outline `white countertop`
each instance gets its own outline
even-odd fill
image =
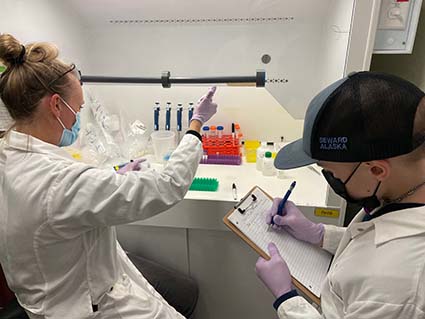
[[[223,201],[235,202],[232,191],[232,184],[235,183],[237,187],[237,200],[239,200],[250,190],[257,185],[274,197],[283,197],[292,182],[296,180],[297,184],[289,199],[293,201],[298,205],[309,206],[326,206],[326,201],[327,183],[317,166],[306,167],[284,171],[284,179],[275,176],[271,177],[263,176],[261,172],[257,171],[255,163],[244,163],[238,166],[200,164],[195,177],[216,178],[219,182],[219,187],[217,192],[190,191],[186,194],[185,199],[200,200]],[[152,164],[153,168],[160,170],[161,166],[157,164]]]

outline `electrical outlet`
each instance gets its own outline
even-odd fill
[[[382,0],[378,29],[389,30],[405,30],[407,26],[408,19],[409,13],[409,9],[412,1],[406,0]]]

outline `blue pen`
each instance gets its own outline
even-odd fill
[[[296,185],[296,181],[294,181],[290,186],[284,197],[280,203],[279,204],[278,208],[277,215],[282,216],[283,214],[283,210],[286,203],[291,193],[295,187]],[[271,224],[272,225],[274,225],[274,222],[272,217]]]

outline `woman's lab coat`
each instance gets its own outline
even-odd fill
[[[425,319],[425,206],[390,212],[367,222],[362,222],[365,213],[362,209],[347,228],[326,225],[323,248],[334,254],[334,258],[321,294],[322,315],[303,298],[298,296],[288,299],[278,307],[279,319],[317,319],[321,318],[334,319],[370,319],[374,318],[391,319]]]
[[[120,175],[111,170],[103,170],[75,161],[62,149],[27,135],[13,131],[0,142],[0,261],[10,287],[16,294],[19,302],[26,310],[31,318],[77,319],[90,318],[112,318],[159,319],[183,317],[162,298],[131,263],[117,242],[115,226],[151,217],[171,207],[183,199],[193,179],[202,155],[202,147],[199,138],[186,134],[162,173],[151,170]]]

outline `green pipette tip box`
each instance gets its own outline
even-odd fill
[[[189,190],[194,191],[203,191],[214,192],[218,190],[219,183],[217,179],[213,178],[195,178],[193,181],[191,186]]]

